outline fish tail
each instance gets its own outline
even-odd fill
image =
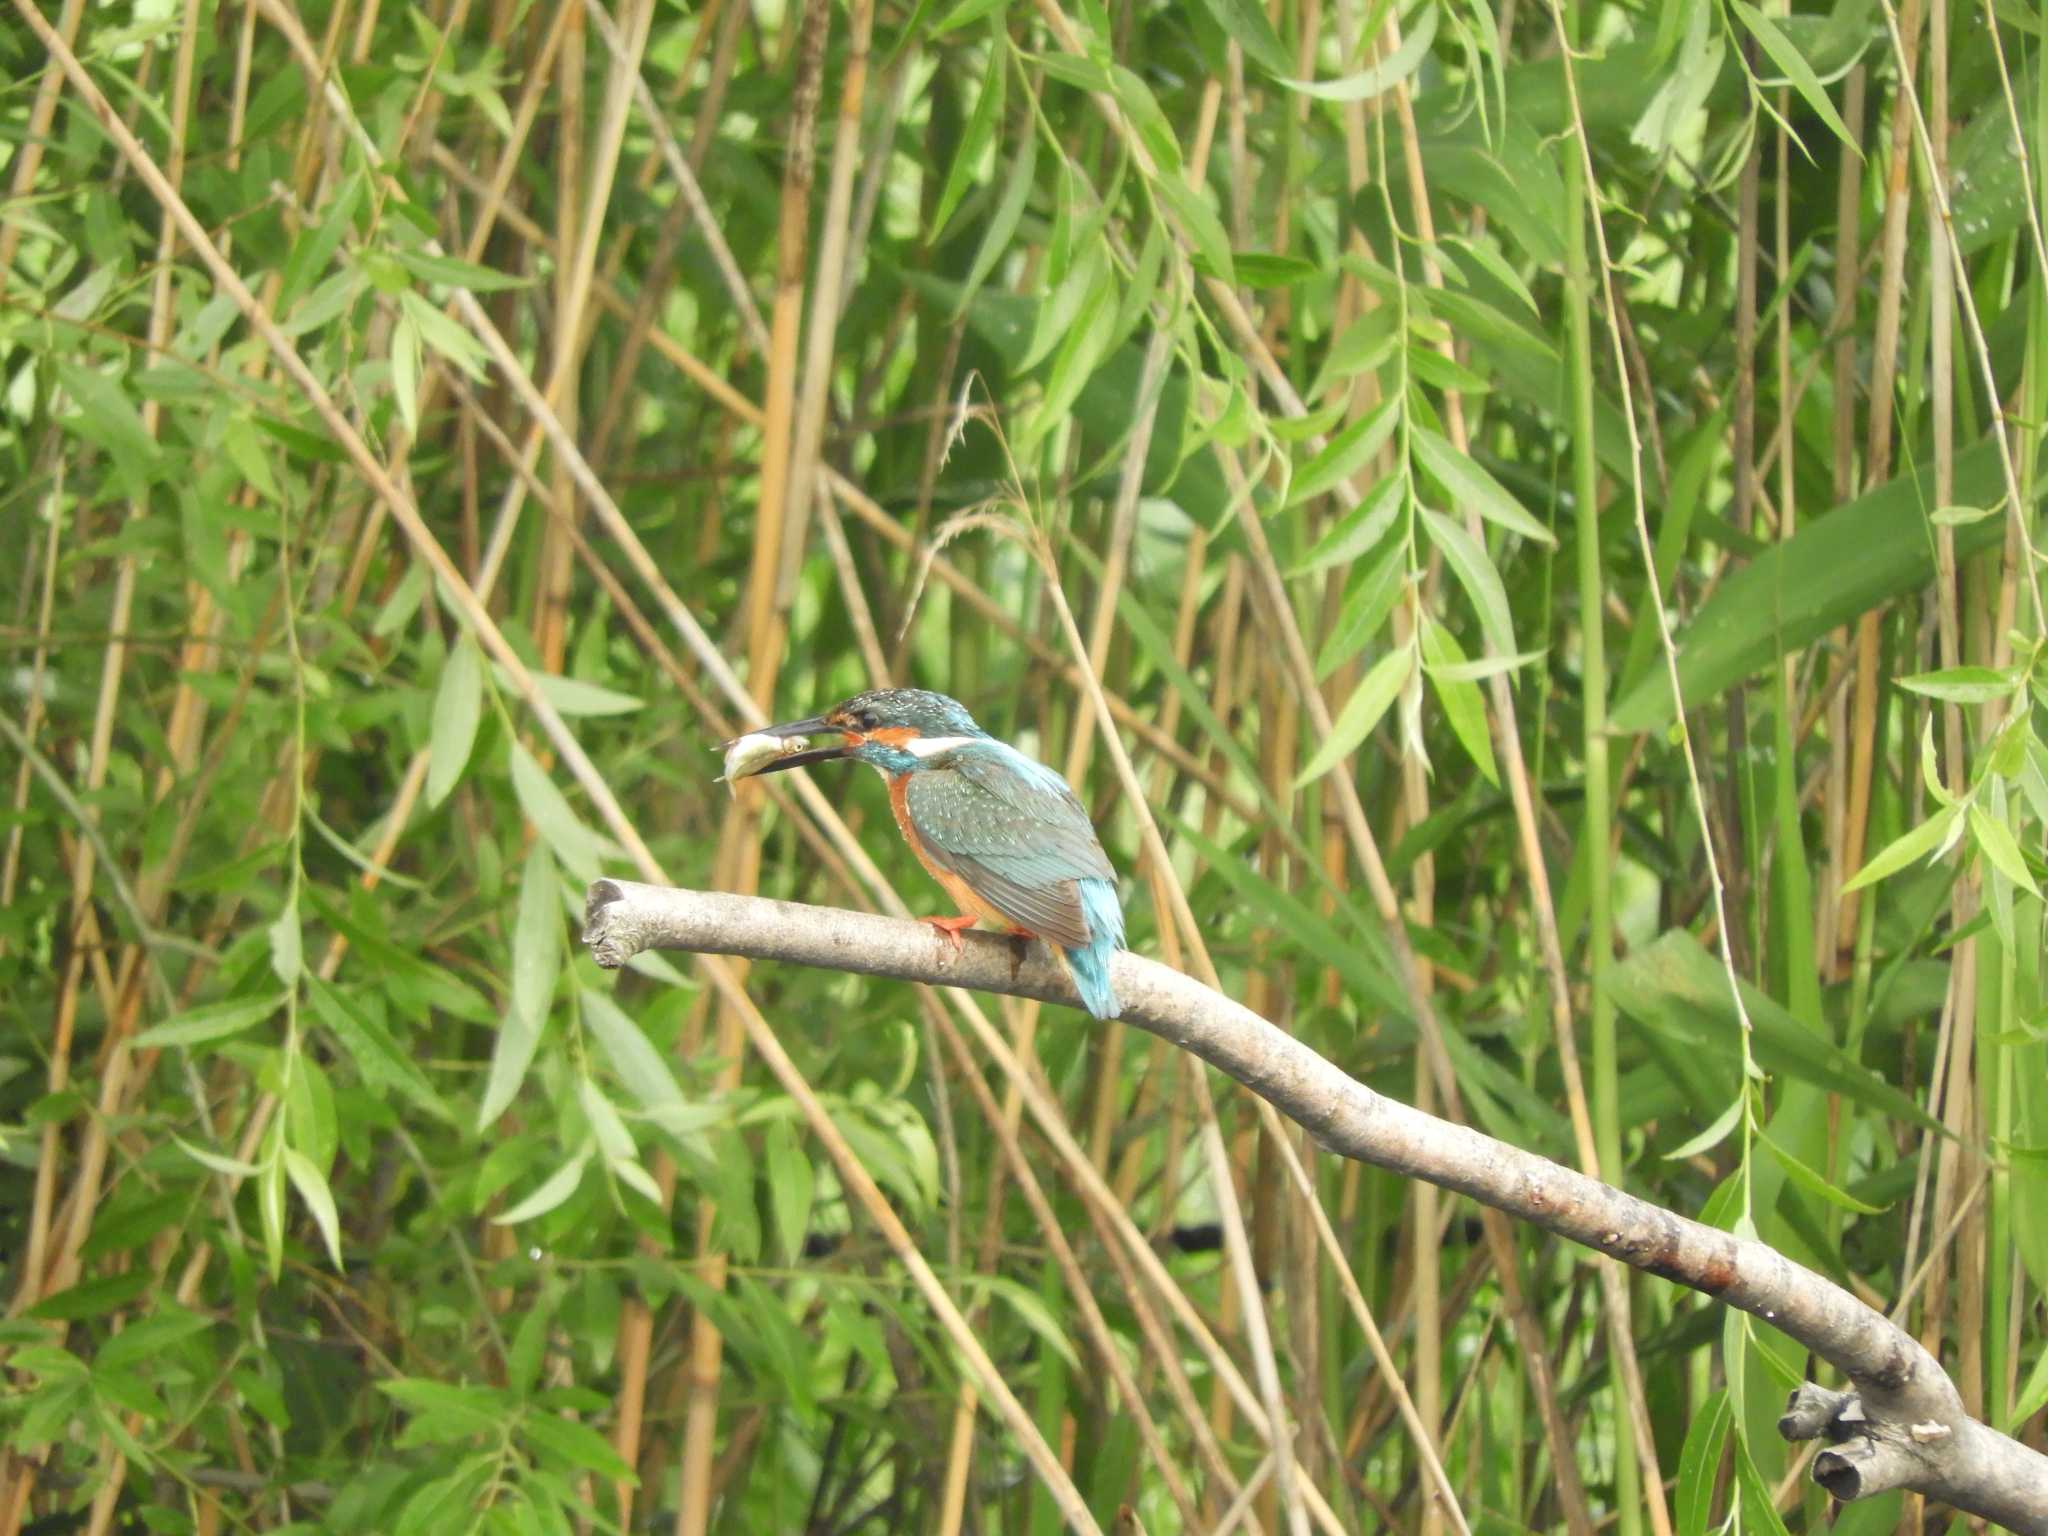
[[[1096,1019],[1112,1020],[1122,1011],[1109,976],[1110,957],[1122,946],[1124,934],[1123,920],[1114,885],[1104,879],[1086,878],[1077,882],[1091,937],[1089,944],[1061,951],[1085,1009]]]

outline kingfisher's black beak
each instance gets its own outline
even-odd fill
[[[831,746],[810,748],[772,756],[758,766],[747,769],[735,776],[758,776],[821,762],[843,759],[848,755],[848,747],[842,742]],[[814,716],[749,732],[749,736],[796,740],[823,734],[842,735],[838,728],[828,724],[823,716]],[[728,750],[734,743],[727,743]]]

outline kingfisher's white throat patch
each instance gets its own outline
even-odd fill
[[[915,737],[905,743],[903,749],[915,757],[922,759],[931,758],[973,743],[977,738],[958,736]]]

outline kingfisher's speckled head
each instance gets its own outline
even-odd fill
[[[788,739],[840,733],[840,745],[790,752],[769,758],[752,772],[768,773],[828,760],[848,758],[867,762],[888,774],[912,772],[937,752],[989,739],[964,706],[946,695],[919,689],[880,689],[859,694],[816,716],[769,727],[754,735]]]

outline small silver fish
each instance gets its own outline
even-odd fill
[[[724,744],[724,772],[717,781],[727,783],[731,792],[736,794],[736,781],[757,773],[767,764],[780,758],[807,749],[807,740],[802,737],[780,737],[757,733],[747,733]]]

